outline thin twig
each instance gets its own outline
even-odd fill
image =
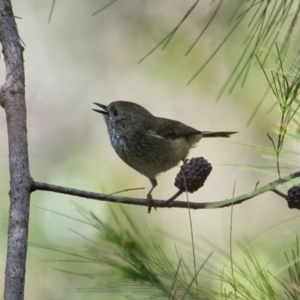
[[[162,200],[153,200],[153,204],[154,204],[156,208],[186,208],[190,207],[192,209],[209,209],[227,207],[233,205],[239,204],[245,201],[255,197],[269,191],[274,191],[278,188],[285,186],[293,180],[300,177],[300,172],[296,172],[289,175],[283,178],[278,179],[254,190],[250,192],[236,197],[214,202],[190,202],[189,204],[185,201],[174,201],[169,204]],[[130,204],[135,205],[144,206],[148,207],[149,203],[147,199],[134,198],[128,197],[123,197],[103,194],[91,192],[65,187],[38,182],[34,182],[32,187],[32,191],[42,190],[71,195],[90,199],[99,200],[115,203]]]
[[[140,188],[131,188],[125,189],[111,193],[108,195],[113,195],[118,194],[124,192],[134,191],[139,190],[143,190],[146,188],[142,187]]]
[[[190,227],[191,238],[192,246],[193,261],[195,277],[196,293],[196,297],[198,300],[198,278],[196,260],[195,247],[193,230],[192,215],[191,217],[190,203],[188,191],[186,178],[184,173],[183,171],[183,176],[185,188],[186,195],[188,207],[188,211]],[[186,160],[183,160],[183,164],[186,164]]]
[[[281,192],[276,189],[274,189],[273,192],[285,199],[287,199],[287,195]]]
[[[176,193],[165,202],[166,205],[169,204],[179,197],[184,191],[180,190],[179,189]]]

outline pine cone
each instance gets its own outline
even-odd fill
[[[295,208],[300,209],[300,185],[296,185],[292,187],[288,190],[287,199],[286,197],[288,204],[289,208]]]
[[[210,173],[212,169],[211,164],[207,160],[202,157],[196,157],[198,158],[193,158],[180,167],[180,170],[176,177],[174,185],[180,190],[183,191],[187,190],[188,192],[192,193],[196,191],[203,186],[205,181]],[[185,184],[186,181],[186,186]]]

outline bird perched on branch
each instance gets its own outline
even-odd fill
[[[157,181],[156,176],[160,173],[164,172],[174,167],[181,161],[185,160],[190,150],[201,138],[214,137],[223,137],[227,138],[237,132],[218,131],[220,132],[203,131],[197,130],[178,121],[154,116],[147,110],[143,107],[135,103],[126,101],[116,101],[107,105],[96,103],[102,110],[94,109],[93,110],[103,115],[107,128],[111,143],[116,152],[123,161],[131,167],[145,176],[150,180],[152,186],[147,196],[150,204],[152,200],[151,193],[157,185]]]

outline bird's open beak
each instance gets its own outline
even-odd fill
[[[108,106],[99,103],[93,103],[96,105],[102,108],[104,110],[92,109],[93,110],[104,115],[107,115],[108,114],[107,107]]]

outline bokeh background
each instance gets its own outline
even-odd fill
[[[80,189],[108,193],[130,188],[145,187],[145,190],[120,193],[125,196],[144,197],[150,185],[147,179],[130,168],[118,158],[111,146],[102,117],[91,110],[94,102],[107,104],[115,100],[126,100],[136,102],[144,106],[155,115],[179,120],[201,130],[223,130],[240,132],[229,140],[214,139],[204,140],[190,152],[190,156],[204,156],[214,167],[204,187],[199,191],[189,196],[190,201],[218,201],[253,190],[258,181],[261,185],[277,178],[275,168],[266,168],[263,172],[253,171],[245,165],[267,165],[274,167],[276,162],[265,158],[257,147],[248,147],[242,144],[271,146],[266,133],[274,134],[279,122],[279,112],[276,108],[269,112],[275,100],[270,96],[262,105],[249,127],[247,123],[267,85],[261,70],[257,65],[252,67],[245,86],[238,85],[231,94],[226,92],[216,101],[221,88],[232,70],[244,46],[244,37],[248,34],[246,24],[242,24],[205,69],[189,85],[188,82],[214,50],[227,32],[230,14],[234,9],[233,5],[224,6],[210,27],[189,55],[185,55],[215,9],[215,4],[202,0],[162,52],[160,47],[138,65],[138,62],[174,28],[192,5],[194,1],[165,0],[140,1],[130,0],[117,2],[92,18],[93,13],[107,3],[103,1],[56,1],[50,25],[48,22],[52,1],[26,1],[14,1],[13,6],[21,39],[25,45],[26,98],[27,102],[29,149],[31,174],[35,180]],[[109,207],[117,210],[118,206],[91,200],[80,199],[47,192],[34,192],[31,202],[29,242],[42,244],[76,252],[84,249],[86,241],[73,231],[91,239],[94,234],[93,229],[75,220],[80,217],[71,201],[81,205],[97,214],[101,219],[110,221]],[[99,299],[100,295],[96,293],[79,293],[78,289],[92,284],[88,280],[56,271],[54,267],[69,268],[51,260],[57,259],[57,253],[29,245],[26,284],[26,299]],[[253,239],[280,223],[298,215],[295,211],[288,210],[286,203],[276,195],[269,193],[233,207],[233,236],[236,241],[246,237]],[[183,209],[159,209],[148,215],[145,207],[129,206],[125,208],[136,221],[146,222],[150,230],[160,229],[190,243],[190,229],[188,211]],[[222,249],[228,249],[231,209],[192,211],[192,220],[197,244],[203,243],[203,237]],[[0,110],[0,170],[1,174],[0,189],[0,293],[3,288],[6,250],[9,182],[7,138],[4,110]],[[158,185],[153,194],[154,198],[167,199],[177,191],[173,184],[178,167],[158,177]],[[276,237],[269,237],[268,243],[278,243],[293,232],[297,226],[289,222],[277,228]],[[4,63],[1,58],[0,76],[3,83],[5,76]],[[165,242],[166,249],[176,246],[180,252],[181,244]],[[287,143],[286,148],[293,147],[292,143]],[[114,299],[112,293],[106,299]],[[290,168],[284,175],[294,171]],[[182,253],[190,258],[190,253]]]

